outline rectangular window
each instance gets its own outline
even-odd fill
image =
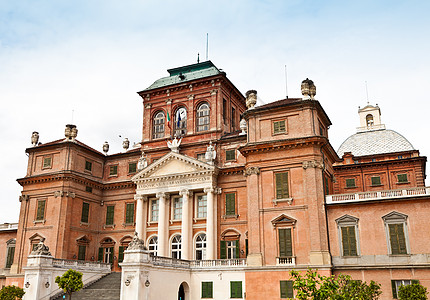
[[[206,218],[207,216],[207,195],[201,195],[197,196],[197,218]]]
[[[357,256],[357,247],[355,230],[355,226],[343,226],[345,227],[341,227],[342,240],[343,256]]]
[[[92,171],[92,162],[86,161],[85,162],[85,170],[90,171]]]
[[[407,254],[406,240],[405,237],[404,230],[404,226],[403,222],[398,224],[388,224],[390,242],[391,250],[391,254],[396,255]]]
[[[52,157],[48,156],[50,157],[44,157],[43,160],[43,169],[47,168],[51,168],[52,164]]]
[[[155,199],[151,201],[151,220],[152,222],[156,222],[158,221],[159,211],[159,204],[158,199]]]
[[[330,193],[329,184],[329,179],[326,177],[324,177],[325,190],[325,194],[328,195]]]
[[[380,176],[375,176],[371,177],[371,185],[373,186],[377,186],[381,185],[381,180]]]
[[[236,215],[235,206],[235,193],[229,193],[225,194],[226,212],[225,214],[228,215]]]
[[[233,150],[227,150],[225,151],[226,155],[226,161],[228,161],[235,160],[236,156],[235,158],[235,152],[237,151]]]
[[[36,219],[37,221],[42,220],[44,220],[45,208],[46,200],[39,200],[37,203],[37,212]]]
[[[235,240],[231,241],[221,241],[220,244],[220,258],[223,259],[231,259],[238,258],[240,257],[240,253],[239,240]]]
[[[407,174],[398,174],[397,177],[398,183],[407,183],[408,181]]]
[[[230,281],[230,298],[242,298],[242,281]]]
[[[114,176],[118,174],[118,166],[116,165],[112,165],[114,166],[110,166],[109,176]]]
[[[286,131],[285,119],[280,121],[274,121],[273,124],[273,134],[278,134],[285,133]]]
[[[282,257],[292,257],[292,241],[291,228],[285,228],[281,229],[278,229],[279,241],[279,256]]]
[[[403,285],[410,285],[416,283],[418,284],[420,282],[417,280],[393,280],[391,281],[392,287],[393,298],[396,299],[398,298],[399,287]]]
[[[275,174],[276,194],[276,199],[282,199],[289,198],[289,194],[288,177],[288,173],[286,172],[282,172],[284,173],[277,173]]]
[[[180,197],[175,197],[173,201],[173,219],[176,220],[180,220],[182,217],[182,198]]]
[[[235,131],[236,127],[235,116],[235,108],[232,107],[231,110],[231,123],[232,131]]]
[[[89,210],[90,204],[85,202],[83,202],[81,218],[81,222],[84,223],[88,223],[89,221]]]
[[[202,282],[202,294],[201,298],[213,298],[213,282]]]
[[[128,173],[136,173],[137,168],[137,164],[135,163],[129,163],[129,166]]]
[[[227,102],[224,98],[223,101],[223,121],[224,125],[226,123],[227,115]]]
[[[86,186],[86,192],[92,193],[92,187],[88,186]]]
[[[280,281],[280,298],[284,299],[287,298],[292,298],[294,297],[293,292],[293,281],[289,280],[282,280],[284,281]]]
[[[15,246],[11,247],[7,247],[7,253],[6,266],[4,267],[9,268],[12,266],[14,258]]]
[[[198,153],[197,156],[197,160],[205,162],[206,161],[205,157],[205,153]]]
[[[126,214],[125,223],[128,224],[134,224],[134,203],[127,203],[126,206]]]
[[[346,186],[347,188],[351,188],[356,187],[355,179],[353,178],[349,178],[351,179],[346,179]]]
[[[85,260],[86,248],[86,246],[84,245],[79,245],[78,248],[78,260]]]
[[[104,224],[109,225],[113,225],[114,223],[114,206],[112,205],[108,205],[107,208],[106,219],[106,223]]]

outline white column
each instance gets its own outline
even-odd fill
[[[168,196],[168,194],[163,192],[158,192],[160,193],[155,194],[159,201],[159,207],[158,230],[158,255],[161,256],[167,257],[168,255],[168,247],[167,243],[168,239],[167,231],[168,227],[168,220],[166,216],[166,199]]]
[[[189,260],[193,258],[192,251],[193,248],[192,243],[192,226],[191,228],[192,220],[192,214],[190,214],[192,205],[192,192],[186,189],[180,191],[180,195],[182,196],[182,214],[181,233],[182,241],[181,245],[182,251],[181,255],[182,259]]]
[[[147,197],[143,195],[137,194],[133,196],[136,201],[136,223],[135,230],[137,233],[139,238],[145,240],[146,240],[146,220],[145,205],[144,205],[147,200]]]
[[[216,243],[214,220],[214,188],[210,187],[204,189],[204,191],[207,195],[207,207],[206,230],[206,259],[210,260],[215,259],[215,243]]]

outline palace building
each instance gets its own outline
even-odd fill
[[[56,276],[71,267],[81,271],[87,284],[111,272],[121,272],[121,287],[118,299],[260,299],[285,299],[294,297],[289,271],[313,269],[324,275],[350,274],[355,279],[366,281],[374,280],[382,284],[382,299],[396,299],[399,285],[417,281],[430,288],[430,237],[426,232],[427,216],[430,211],[430,188],[424,187],[426,160],[402,135],[382,125],[380,108],[369,104],[359,110],[360,127],[336,151],[327,137],[331,122],[320,102],[315,99],[316,87],[308,78],[301,83],[302,97],[284,99],[257,106],[257,91],[249,90],[244,96],[219,68],[209,61],[167,70],[169,74],[138,93],[143,101],[142,140],[133,147],[125,138],[122,153],[108,154],[109,145],[105,142],[102,153],[78,140],[78,127],[66,124],[65,137],[45,144],[38,144],[38,133],[33,133],[32,146],[28,148],[28,165],[26,176],[17,180],[21,187],[19,224],[0,224],[0,285],[14,284],[26,288],[26,299],[53,299],[60,294],[54,282]]]

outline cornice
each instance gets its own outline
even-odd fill
[[[346,164],[333,165],[333,167],[335,171],[341,169],[359,169],[364,167],[367,168],[373,168],[371,167],[379,168],[382,166],[389,164],[389,165],[408,164],[416,162],[424,162],[428,159],[424,156],[418,156],[420,157],[416,157],[397,159],[385,160],[381,161],[369,162]]]

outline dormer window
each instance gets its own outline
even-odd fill
[[[197,132],[205,131],[209,130],[210,118],[210,109],[208,103],[204,102],[205,103],[200,104],[197,109]]]
[[[368,127],[372,127],[374,124],[373,116],[372,114],[368,114],[366,117],[366,123]]]
[[[153,124],[153,138],[155,139],[162,138],[164,137],[165,127],[165,116],[164,112],[160,111],[154,115]]]

